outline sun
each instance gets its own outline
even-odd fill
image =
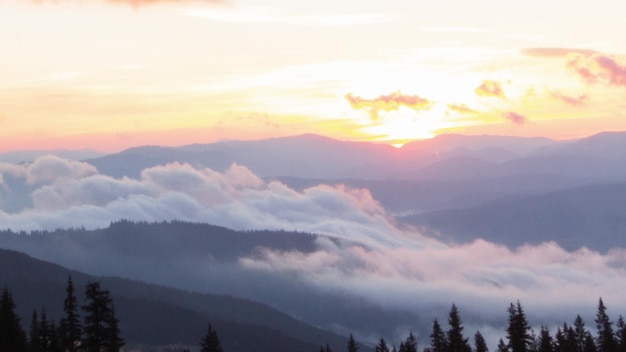
[[[386,142],[395,147],[399,148],[410,141],[424,139],[430,139],[445,131],[461,127],[457,122],[449,118],[444,107],[434,107],[430,111],[417,113],[413,110],[409,109],[401,108],[396,111],[385,113],[380,115],[378,121],[372,121],[370,125],[362,127],[361,131],[371,136],[374,141]]]

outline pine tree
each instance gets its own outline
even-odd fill
[[[124,343],[119,334],[118,321],[115,315],[112,299],[109,296],[109,291],[101,289],[99,282],[89,282],[85,291],[86,304],[82,308],[85,313],[84,320],[84,336],[80,349],[89,352],[99,352],[102,350],[109,352],[117,352]]]
[[[599,300],[596,318],[595,321],[597,325],[597,349],[601,352],[616,352],[617,345],[615,339],[613,331],[612,323],[606,312],[606,307],[603,302],[602,297]]]
[[[430,336],[431,342],[431,352],[447,352],[447,340],[446,336],[436,318],[433,323],[433,327],[432,332]]]
[[[502,339],[500,339],[497,346],[497,352],[509,352],[509,348],[507,344],[506,345]]]
[[[107,352],[116,352],[120,350],[125,344],[124,340],[120,336],[119,322],[115,314],[115,306],[112,302],[111,307],[108,315],[105,320],[106,320],[106,327],[107,325],[105,344],[105,348]]]
[[[385,341],[384,338],[381,338],[375,348],[375,352],[389,352],[389,350]]]
[[[399,347],[398,351],[401,352],[406,352],[406,348],[404,344],[404,341],[402,341],[399,346]],[[395,346],[394,344],[394,349],[391,351],[395,350]]]
[[[358,352],[358,347],[354,339],[352,333],[349,338],[348,345],[347,350],[348,348],[348,352]]]
[[[547,327],[543,326],[541,326],[538,345],[538,352],[554,352],[554,342],[552,337]]]
[[[34,310],[31,316],[31,323],[29,331],[29,336],[30,352],[40,352],[42,351],[40,331],[39,330],[40,324],[37,312],[38,311]]]
[[[417,349],[418,345],[417,340],[415,337],[412,332],[411,332],[404,342],[401,345],[401,349],[404,348],[404,352],[417,352]]]
[[[585,343],[584,347],[583,352],[597,352],[597,347],[596,347],[594,339],[591,333],[589,332],[587,332],[585,339]]]
[[[52,336],[53,332],[51,328],[50,323],[48,320],[46,312],[42,309],[40,318],[39,323],[39,328],[40,342],[41,350],[46,352],[50,351],[51,345]]]
[[[486,342],[480,331],[477,331],[474,337],[474,346],[475,344],[474,352],[489,352]]]
[[[85,293],[86,303],[87,304],[81,307],[85,314],[84,317],[84,337],[81,345],[84,350],[88,352],[99,352],[103,346],[106,334],[105,317],[107,315],[108,305],[109,302],[104,299],[100,285],[98,282],[89,282],[86,287]]]
[[[223,352],[220,342],[218,338],[216,330],[209,323],[206,335],[204,337],[201,342],[201,352]],[[320,352],[324,352],[324,348],[322,347]]]
[[[453,304],[449,314],[448,321],[450,327],[447,333],[447,352],[470,352],[471,349],[468,343],[468,339],[463,336],[463,330],[462,321],[458,312],[458,310],[455,304]]]
[[[585,324],[581,316],[577,315],[574,322],[574,333],[576,344],[576,352],[584,352],[585,348],[586,337],[589,333],[585,326]]]
[[[558,352],[565,352],[564,348],[566,348],[565,340],[562,330],[561,332],[561,327],[558,327],[554,338],[555,351]]]
[[[528,352],[530,344],[532,343],[530,334],[529,333],[530,328],[526,319],[521,303],[518,301],[515,306],[512,302],[508,308],[509,318],[507,332],[507,337],[509,340],[509,345],[512,352]]]
[[[538,338],[533,329],[531,327],[530,330],[529,336],[530,336],[528,344],[528,351],[532,352],[536,352],[538,349]]]
[[[22,352],[27,350],[27,341],[26,334],[21,325],[19,316],[15,312],[16,307],[12,295],[7,288],[3,288],[0,300],[0,351]]]
[[[82,333],[82,328],[78,311],[78,306],[77,297],[75,296],[73,283],[70,276],[68,279],[66,290],[66,296],[63,307],[64,315],[60,322],[60,343],[64,351],[71,352],[76,352],[80,342]]]
[[[620,315],[616,326],[617,330],[616,332],[616,336],[618,351],[621,352],[626,352],[626,324],[624,321],[623,317]]]
[[[62,347],[60,343],[60,331],[53,320],[51,320],[50,323],[50,327],[49,348],[49,352],[66,352]]]
[[[571,327],[564,323],[562,327],[558,329],[556,336],[557,351],[562,352],[575,352],[577,348],[577,344],[575,330]]]

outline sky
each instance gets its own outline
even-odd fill
[[[404,1],[321,0],[311,3],[281,0],[252,1],[248,0],[2,0],[0,8],[0,151],[67,149],[91,149],[112,152],[143,144],[178,145],[235,139],[244,140],[314,133],[344,140],[376,141],[399,146],[413,139],[429,138],[445,132],[549,137],[556,139],[580,138],[602,131],[626,130],[623,101],[626,94],[626,40],[625,3],[613,0],[579,1],[416,0]]]

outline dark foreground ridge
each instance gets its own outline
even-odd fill
[[[62,315],[68,277],[72,277],[75,287],[84,287],[91,282],[98,282],[110,292],[110,297],[115,303],[115,311],[126,346],[148,351],[157,346],[197,347],[205,334],[208,321],[219,332],[221,343],[225,351],[303,351],[315,351],[321,343],[327,343],[334,348],[345,345],[347,338],[308,325],[262,304],[229,296],[193,293],[124,279],[91,276],[50,263],[34,259],[18,252],[0,249],[0,287],[9,287],[20,321],[30,321],[33,311],[44,309],[49,320],[59,321]],[[79,307],[86,302],[79,296]]]

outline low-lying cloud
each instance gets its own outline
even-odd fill
[[[322,185],[298,192],[279,182],[265,182],[243,166],[233,165],[223,174],[209,169],[198,169],[186,164],[175,163],[144,169],[139,179],[126,178],[118,179],[100,174],[89,164],[47,156],[36,159],[32,164],[24,165],[0,164],[0,176],[5,174],[4,189],[0,194],[0,204],[8,205],[10,198],[30,198],[32,205],[11,213],[8,206],[0,209],[0,222],[4,227],[19,230],[32,230],[80,227],[90,229],[106,227],[112,221],[123,219],[149,221],[180,220],[209,223],[240,230],[253,229],[282,229],[337,234],[345,238],[369,236],[376,241],[386,241],[386,233],[394,230],[383,209],[367,190],[350,189],[346,187]],[[6,177],[11,177],[15,190],[6,184]],[[28,194],[19,195],[24,189]]]
[[[48,229],[75,227],[98,228],[120,219],[147,221],[180,220],[209,223],[236,229],[281,229],[311,232],[325,235],[317,239],[317,249],[310,252],[280,251],[271,248],[259,249],[255,255],[240,258],[236,265],[228,269],[232,280],[245,273],[258,272],[265,278],[275,276],[305,285],[312,291],[357,298],[386,310],[414,313],[427,323],[433,318],[443,319],[452,302],[456,302],[464,315],[483,329],[498,329],[505,322],[508,303],[520,298],[532,324],[556,324],[571,320],[579,312],[591,323],[598,297],[602,296],[613,311],[626,311],[623,293],[626,288],[626,250],[618,249],[603,254],[583,248],[570,253],[553,242],[513,249],[481,240],[465,245],[447,244],[410,229],[399,229],[367,190],[338,186],[320,185],[297,192],[280,182],[263,180],[243,166],[234,165],[224,172],[177,163],[145,169],[138,178],[114,178],[101,174],[89,164],[45,156],[27,165],[0,164],[0,225],[15,230]],[[188,286],[183,288],[214,290],[213,282],[207,278],[208,272],[217,270],[217,264],[203,260],[180,257],[180,263],[169,263],[151,279],[169,285],[174,277],[185,277]],[[121,253],[115,255],[107,253],[102,266],[110,265],[113,256],[120,271],[108,274],[135,273],[141,280],[140,274],[148,265]],[[26,192],[32,203],[15,212],[5,205],[19,192]],[[97,248],[73,248],[71,258],[91,258],[88,252]],[[242,282],[237,282],[240,292],[256,292],[241,288]]]
[[[388,112],[397,110],[401,107],[406,107],[416,111],[427,110],[431,108],[434,102],[416,95],[408,95],[397,91],[387,95],[382,95],[373,99],[368,99],[353,95],[349,93],[345,97],[346,99],[354,109],[364,109],[368,111],[373,121],[378,121],[380,111],[384,111]]]

